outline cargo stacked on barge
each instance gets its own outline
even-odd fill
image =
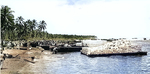
[[[91,47],[83,47],[81,51],[81,53],[89,56],[100,56],[115,55],[139,55],[137,54],[141,55],[145,55],[148,53],[146,52],[141,51],[141,46],[140,45],[136,45],[136,44],[131,42],[131,41],[123,39],[120,40],[113,41],[111,42],[107,42],[103,44],[99,45],[101,46]]]

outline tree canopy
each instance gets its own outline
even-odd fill
[[[2,40],[13,40],[11,41],[16,40],[41,40],[46,39],[44,40],[59,39],[66,39],[64,40],[73,39],[81,39],[79,40],[86,39],[95,39],[96,37],[97,36],[89,35],[75,35],[59,34],[53,34],[49,33],[46,31],[45,31],[47,24],[44,20],[42,20],[39,22],[38,23],[35,19],[31,20],[29,19],[25,21],[25,19],[21,16],[20,16],[15,19],[14,18],[14,14],[13,16],[14,11],[13,10],[12,11],[10,7],[6,6],[1,6],[1,30]]]

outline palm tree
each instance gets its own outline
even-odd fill
[[[3,41],[5,38],[5,36],[7,36],[8,39],[9,35],[12,35],[11,31],[12,33],[11,29],[12,31],[14,27],[14,15],[11,13],[15,12],[11,10],[12,9],[7,6],[1,6],[1,33],[2,39],[1,37],[2,41],[1,39],[2,43],[3,46]],[[8,35],[6,35],[6,34],[7,34]],[[11,37],[10,36],[10,38],[11,38]]]
[[[14,15],[11,13],[15,12],[11,10],[12,9],[7,6],[2,6],[1,11],[1,19],[2,23],[1,21],[2,27],[2,31],[6,30],[7,29],[12,26],[13,23],[14,25]]]
[[[47,25],[45,21],[43,20],[41,21],[40,21],[38,25],[38,29],[40,37],[40,38],[44,36],[41,35],[43,34],[42,31],[44,31],[46,29],[46,25]]]
[[[34,31],[35,30],[37,25],[37,22],[34,18],[31,22],[33,23],[29,25],[31,26],[30,27],[32,34],[32,38],[35,37],[34,34],[35,36]]]
[[[1,28],[2,35],[2,39],[4,39],[3,36],[4,36],[4,32],[10,30],[14,29],[13,28],[14,20],[14,15],[11,13],[15,12],[11,10],[12,9],[7,6],[2,6],[1,11],[1,22],[2,20],[1,25],[2,25]]]
[[[38,27],[40,31],[44,30],[43,31],[46,29],[46,25],[47,25],[45,21],[44,20],[40,21],[40,22]]]
[[[27,39],[28,36],[31,30],[30,31],[30,27],[28,21],[26,21],[25,23],[24,21],[23,32],[24,39]]]
[[[23,35],[24,29],[23,30],[24,26],[24,18],[21,16],[19,16],[16,20],[16,24],[18,36],[18,37],[20,40]]]
[[[28,31],[32,31],[30,33],[30,37],[31,37],[33,30],[32,26],[32,22],[29,18],[26,22],[26,23],[28,26]]]

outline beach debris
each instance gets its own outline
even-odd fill
[[[56,54],[58,51],[57,52],[57,48],[56,46],[53,50],[53,54]]]
[[[3,51],[0,51],[0,67],[2,71],[4,61],[6,57],[6,54],[3,54]]]

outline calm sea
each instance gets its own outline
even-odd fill
[[[56,54],[56,57],[60,58],[64,58],[63,59],[49,63],[49,62],[46,63],[46,67],[43,71],[48,73],[55,74],[150,74],[150,42],[138,42],[138,44],[142,45],[142,50],[148,52],[148,54],[143,56],[122,56],[116,55],[118,56],[101,57],[88,57],[85,55],[83,55],[79,52],[73,52],[61,54]]]

